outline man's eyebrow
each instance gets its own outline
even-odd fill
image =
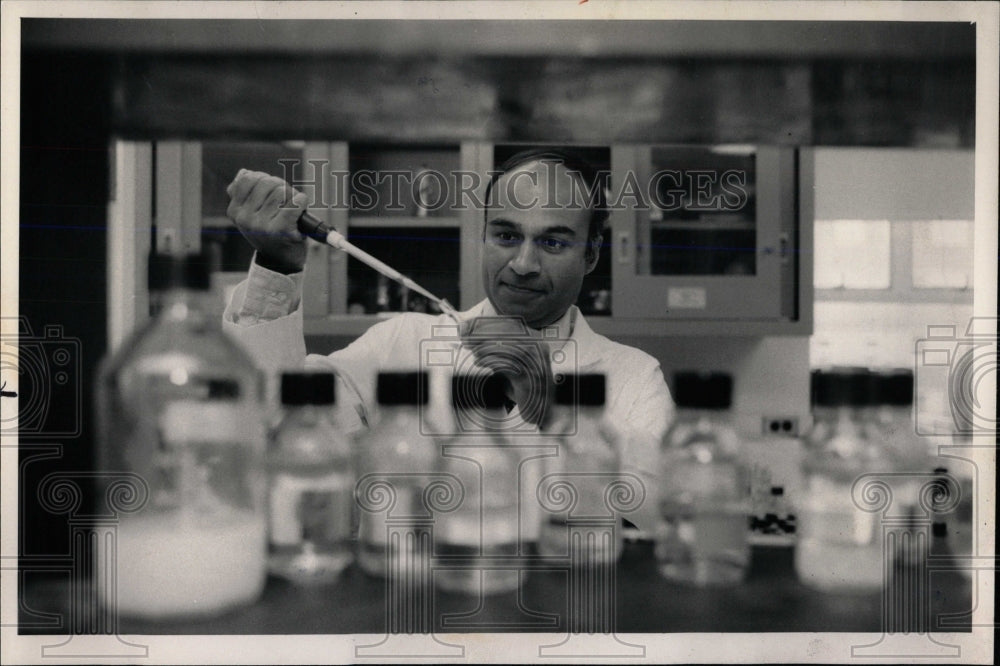
[[[564,225],[553,225],[542,230],[540,235],[561,234],[576,237],[576,231],[571,227]],[[488,221],[486,225],[520,231],[521,225],[504,218],[495,218]]]
[[[576,237],[576,231],[572,228],[568,226],[562,225],[557,225],[555,226],[548,227],[542,231],[545,234],[562,234],[571,236]]]
[[[516,223],[501,217],[497,217],[499,218],[494,218],[487,221],[487,225],[503,227],[504,228],[515,229],[520,230],[520,225]]]

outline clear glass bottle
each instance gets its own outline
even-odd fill
[[[151,257],[150,289],[161,293],[159,313],[101,364],[97,380],[99,448],[99,467],[106,472],[128,471],[138,474],[149,486],[149,500],[138,512],[122,516],[117,528],[116,561],[98,564],[116,569],[117,599],[102,599],[123,615],[157,618],[212,615],[258,599],[266,578],[266,537],[264,456],[265,434],[262,376],[242,349],[222,332],[220,318],[212,306],[207,265],[198,257]]]
[[[908,369],[879,370],[873,374],[876,387],[876,402],[871,430],[875,437],[885,442],[886,452],[893,460],[898,471],[915,472],[929,468],[929,451],[916,434],[912,410],[914,393],[914,380],[913,371]]]
[[[599,538],[591,539],[586,549],[574,557],[574,561],[596,566],[615,561],[621,556],[623,545],[623,531],[620,525],[621,519],[606,502],[605,491],[620,471],[621,467],[618,438],[613,428],[603,421],[607,378],[602,374],[566,374],[555,388],[552,433],[558,433],[559,452],[546,467],[546,473],[555,483],[571,485],[575,503],[570,509],[557,513],[548,512],[543,515],[538,548],[542,556],[569,556],[569,517],[607,518],[613,528],[612,541],[606,542]]]
[[[452,406],[456,410],[457,436],[442,439],[439,469],[456,477],[462,485],[464,499],[455,511],[441,515],[435,524],[435,552],[440,555],[471,558],[497,556],[512,562],[519,553],[518,515],[519,511],[518,476],[519,454],[502,430],[507,417],[506,406],[509,402],[504,381],[498,375],[480,376],[456,375],[452,382]],[[434,572],[435,585],[446,591],[474,595],[497,594],[517,589],[523,577],[518,568],[488,569],[450,567]]]
[[[727,456],[735,456],[739,451],[739,440],[732,423],[731,409],[733,384],[731,375],[725,373],[701,372],[679,372],[674,375],[674,398],[676,409],[675,418],[668,431],[663,444],[664,449],[676,449],[697,441],[704,441],[721,450]]]
[[[404,549],[413,545],[412,541],[402,541],[398,548],[388,549],[387,542],[389,532],[386,520],[390,511],[394,518],[406,516],[428,516],[427,507],[423,507],[423,492],[429,477],[436,469],[438,457],[435,440],[423,433],[420,410],[428,401],[428,374],[424,372],[383,372],[378,374],[377,391],[378,413],[367,434],[358,442],[358,479],[371,475],[384,476],[384,482],[391,484],[394,500],[391,508],[379,513],[360,512],[358,563],[367,574],[381,577],[386,575],[387,567],[397,567],[414,559]]]
[[[883,369],[870,372],[874,394],[868,411],[868,420],[864,423],[866,438],[881,445],[887,462],[894,472],[898,472],[893,484],[893,500],[903,512],[915,517],[921,512],[918,499],[920,488],[928,480],[920,476],[932,467],[928,449],[916,434],[912,414],[914,381],[912,369]],[[893,557],[899,562],[912,562],[915,557],[920,557],[915,539],[898,537],[892,539],[894,550]],[[911,522],[910,529],[916,526]]]
[[[284,372],[281,377],[281,401],[286,413],[272,434],[267,463],[270,479],[270,543],[269,566],[270,572],[300,585],[332,582],[353,560],[352,526],[354,507],[354,475],[351,445],[331,420],[335,396],[335,375],[330,372]]]
[[[738,440],[725,413],[731,404],[732,377],[722,373],[678,373],[675,377],[674,396],[678,409],[678,419],[665,438],[661,454],[660,524],[658,528],[655,550],[660,574],[671,581],[699,586],[731,585],[743,580],[749,564],[748,522],[751,509],[750,502],[749,476],[739,456]]]
[[[805,488],[799,507],[800,537],[796,554],[796,570],[801,581],[808,586],[827,591],[862,592],[878,589],[883,583],[884,561],[881,524],[878,515],[859,506],[852,495],[854,482],[864,473],[889,471],[891,467],[881,443],[868,438],[864,416],[871,408],[870,376],[866,369],[845,369],[816,374],[813,381],[816,424],[822,428],[821,435],[812,437],[803,465]]]

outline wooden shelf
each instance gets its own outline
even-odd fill
[[[754,221],[744,220],[709,220],[695,221],[649,220],[651,230],[704,231],[754,231],[757,226]]]
[[[202,218],[202,229],[234,229],[236,228],[232,220],[226,216],[207,216]]]
[[[429,216],[425,217],[407,216],[351,216],[348,223],[350,228],[378,228],[395,227],[416,228],[427,227],[450,228],[461,228],[461,219],[456,216]]]

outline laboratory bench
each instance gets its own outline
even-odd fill
[[[882,590],[859,593],[829,593],[807,588],[796,579],[792,548],[755,546],[745,581],[733,587],[699,588],[674,584],[659,576],[651,542],[629,542],[615,570],[616,633],[766,632],[971,632],[972,582],[959,571],[924,569],[923,584],[913,585],[913,572],[895,572],[903,577],[888,584],[884,603]],[[387,625],[387,584],[350,565],[334,583],[303,588],[270,576],[258,602],[212,618],[154,622],[121,617],[116,632],[123,635],[206,634],[385,634]],[[433,632],[438,633],[475,632],[539,632],[564,633],[568,631],[569,570],[532,570],[518,591],[479,598],[433,590]],[[71,600],[88,598],[71,592],[70,574],[22,572],[19,634],[65,634],[80,624],[71,617]],[[883,606],[908,597],[906,612],[884,613]],[[900,618],[896,627],[885,626],[891,617]]]

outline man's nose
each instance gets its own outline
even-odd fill
[[[540,266],[537,255],[538,249],[534,243],[530,242],[524,242],[520,244],[517,254],[510,263],[511,269],[518,275],[525,276],[535,274],[540,271]]]

